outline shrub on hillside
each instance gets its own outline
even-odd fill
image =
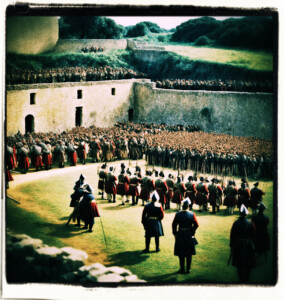
[[[93,16],[75,17],[71,16],[67,16],[59,18],[59,37],[62,39],[117,39],[122,38],[124,31],[124,27],[120,25],[116,24],[114,20],[104,17]]]
[[[140,22],[142,23],[139,23],[129,29],[126,36],[129,37],[135,37],[144,36],[148,34],[150,32],[145,22]]]
[[[206,36],[207,35],[202,35],[204,36],[201,36],[195,40],[194,44],[197,46],[209,46],[213,45],[214,41]]]

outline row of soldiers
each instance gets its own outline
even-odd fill
[[[81,82],[90,81],[113,80],[123,79],[140,78],[146,78],[145,74],[128,68],[123,67],[119,68],[113,68],[109,66],[95,68],[93,67],[66,67],[49,69],[31,70],[15,70],[11,69],[7,70],[6,75],[6,82],[8,85],[13,84],[25,84],[42,83],[65,82]]]
[[[92,46],[90,47],[84,46],[86,47],[82,47],[81,50],[82,52],[86,53],[90,53],[94,52],[92,53],[103,52],[104,50],[104,48],[100,47],[96,47]]]
[[[272,82],[268,80],[247,81],[241,80],[223,80],[219,79],[213,80],[203,80],[181,79],[168,79],[160,81],[156,81],[156,87],[160,88],[169,89],[195,90],[200,90],[223,91],[227,91],[250,92],[262,92],[271,93],[273,90]]]
[[[235,207],[240,208],[242,204],[252,209],[254,215],[258,206],[262,199],[264,192],[258,188],[259,182],[255,183],[253,188],[250,190],[246,179],[242,178],[241,188],[237,188],[234,180],[229,180],[227,184],[223,179],[212,178],[210,185],[208,179],[202,176],[198,179],[196,175],[187,177],[187,181],[183,181],[183,176],[177,176],[176,178],[170,173],[166,179],[164,172],[146,170],[145,176],[142,176],[140,167],[136,165],[135,170],[127,169],[124,163],[121,164],[121,170],[118,176],[115,175],[115,169],[111,166],[108,168],[106,163],[101,166],[101,168],[98,173],[99,177],[98,186],[103,200],[105,192],[109,202],[116,202],[116,195],[121,195],[121,205],[125,205],[125,202],[132,198],[132,205],[137,205],[140,198],[142,201],[142,205],[149,201],[151,195],[156,189],[163,209],[170,209],[170,203],[175,203],[179,211],[180,205],[185,198],[189,198],[191,202],[190,209],[192,210],[194,203],[198,206],[200,211],[208,211],[211,204],[213,214],[220,211],[220,206],[225,205],[228,210],[228,214],[233,214]]]
[[[175,149],[156,145],[147,148],[146,157],[148,164],[158,166],[169,168],[173,168],[175,170],[191,170],[197,172],[212,174],[216,174],[228,176],[244,176],[260,178],[272,178],[273,164],[272,158],[264,154],[262,155],[247,155],[244,153],[237,153],[239,152],[230,153],[223,151],[214,152],[209,150],[209,151],[187,148],[181,148]]]

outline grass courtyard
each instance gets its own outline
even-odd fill
[[[193,257],[191,274],[187,275],[177,274],[179,268],[178,257],[173,256],[174,242],[171,226],[176,210],[175,204],[171,204],[171,209],[166,211],[162,222],[165,235],[160,238],[160,244],[161,252],[155,253],[154,240],[151,241],[150,254],[141,253],[145,246],[144,241],[144,231],[141,221],[143,207],[141,201],[137,207],[130,204],[120,207],[120,196],[117,197],[117,203],[109,203],[98,195],[97,184],[97,164],[88,164],[84,166],[70,167],[48,171],[32,172],[25,175],[13,174],[14,180],[7,191],[7,195],[20,202],[20,205],[9,199],[6,200],[6,227],[16,233],[24,233],[29,235],[33,238],[38,238],[48,245],[58,247],[69,246],[86,251],[89,257],[86,264],[99,262],[109,266],[113,265],[124,267],[151,284],[197,284],[201,283],[214,284],[218,283],[229,284],[238,283],[236,267],[226,265],[230,254],[229,239],[231,226],[238,217],[237,208],[234,215],[228,217],[225,207],[221,207],[220,213],[213,215],[208,212],[199,213],[194,205],[194,211],[200,224],[195,235],[200,245],[197,245],[197,255]],[[65,225],[72,210],[69,205],[74,184],[82,172],[85,176],[87,181],[94,189],[101,217],[96,219],[93,233],[89,233],[82,229],[75,227],[73,222],[67,227]],[[269,207],[265,212],[270,218],[269,230],[271,242],[271,248],[266,259],[262,257],[257,257],[256,266],[251,273],[251,283],[264,285],[273,283],[275,275],[273,251],[273,239],[275,232],[273,225],[273,209],[274,205],[272,181],[260,182],[260,187],[266,191],[263,201]],[[120,162],[115,162],[116,172],[120,170]],[[102,221],[107,243],[106,245],[104,240],[101,221]],[[234,178],[239,187],[240,178]],[[250,188],[255,181],[250,181]],[[170,171],[165,169],[166,174]]]

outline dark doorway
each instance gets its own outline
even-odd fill
[[[26,115],[25,122],[25,133],[31,132],[30,133],[34,132],[34,116],[32,115],[28,115],[27,117]]]
[[[76,107],[75,123],[76,128],[78,126],[82,126],[82,107]]]
[[[132,122],[133,120],[133,109],[129,109],[128,114],[128,118],[129,122]]]

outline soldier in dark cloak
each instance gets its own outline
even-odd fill
[[[159,174],[159,178],[155,181],[155,188],[159,195],[159,200],[161,204],[163,209],[165,208],[165,205],[167,201],[166,199],[166,195],[168,188],[168,187],[165,180],[164,179],[165,176],[163,171],[162,170]]]
[[[177,272],[183,274],[185,273],[185,259],[186,261],[186,273],[189,274],[191,270],[192,255],[196,255],[196,251],[195,247],[196,243],[196,239],[194,237],[196,230],[199,225],[197,220],[195,214],[189,211],[188,210],[190,203],[189,197],[182,201],[182,210],[176,213],[175,217],[172,224],[172,231],[175,238],[174,255],[178,256],[180,264],[180,270]]]
[[[247,283],[249,280],[250,271],[255,265],[255,255],[254,244],[256,235],[256,231],[254,223],[245,218],[248,214],[248,210],[243,204],[240,209],[240,218],[236,221],[233,224],[230,235],[230,243],[232,258],[232,265],[237,267],[238,274],[240,283]]]
[[[159,202],[159,197],[158,192],[154,191],[151,196],[152,202],[146,205],[144,208],[142,215],[142,223],[144,227],[145,231],[145,241],[146,247],[143,251],[143,253],[149,253],[150,251],[150,245],[151,237],[155,237],[156,252],[160,252],[159,243],[159,237],[164,235],[163,229],[161,221],[164,217],[164,212],[162,207]]]
[[[252,188],[250,192],[251,194],[250,203],[249,205],[252,209],[252,213],[253,215],[256,214],[257,210],[257,208],[259,204],[262,200],[262,196],[265,194],[262,190],[258,188],[259,184],[259,182],[257,182],[254,184],[254,188]]]
[[[189,208],[191,211],[194,203],[195,203],[195,199],[197,191],[195,185],[195,183],[193,181],[193,176],[189,176],[188,179],[188,180],[185,184],[186,190],[185,194],[185,198],[189,198],[190,200]]]
[[[151,193],[153,192],[155,188],[155,184],[153,178],[150,176],[152,176],[152,172],[148,170],[146,170],[146,175],[142,178],[141,183],[141,191],[139,197],[142,201],[142,206],[144,206],[144,202],[148,203],[150,198]]]
[[[267,252],[270,248],[270,243],[269,234],[267,228],[269,224],[269,217],[265,215],[264,216],[264,211],[267,207],[266,206],[263,202],[261,202],[258,207],[258,213],[252,216],[252,221],[255,225],[256,231],[255,250],[259,255],[264,254],[266,258],[267,256]]]
[[[102,199],[104,199],[104,195],[106,180],[107,175],[106,168],[107,167],[105,163],[101,166],[101,170],[100,168],[99,172],[98,176],[99,174],[98,189],[99,189],[102,196],[101,200]]]
[[[125,205],[125,200],[126,196],[128,193],[130,181],[128,176],[125,172],[125,165],[123,164],[121,164],[121,172],[119,176],[118,174],[118,181],[117,190],[117,194],[121,196],[122,200],[122,201],[121,205]]]

